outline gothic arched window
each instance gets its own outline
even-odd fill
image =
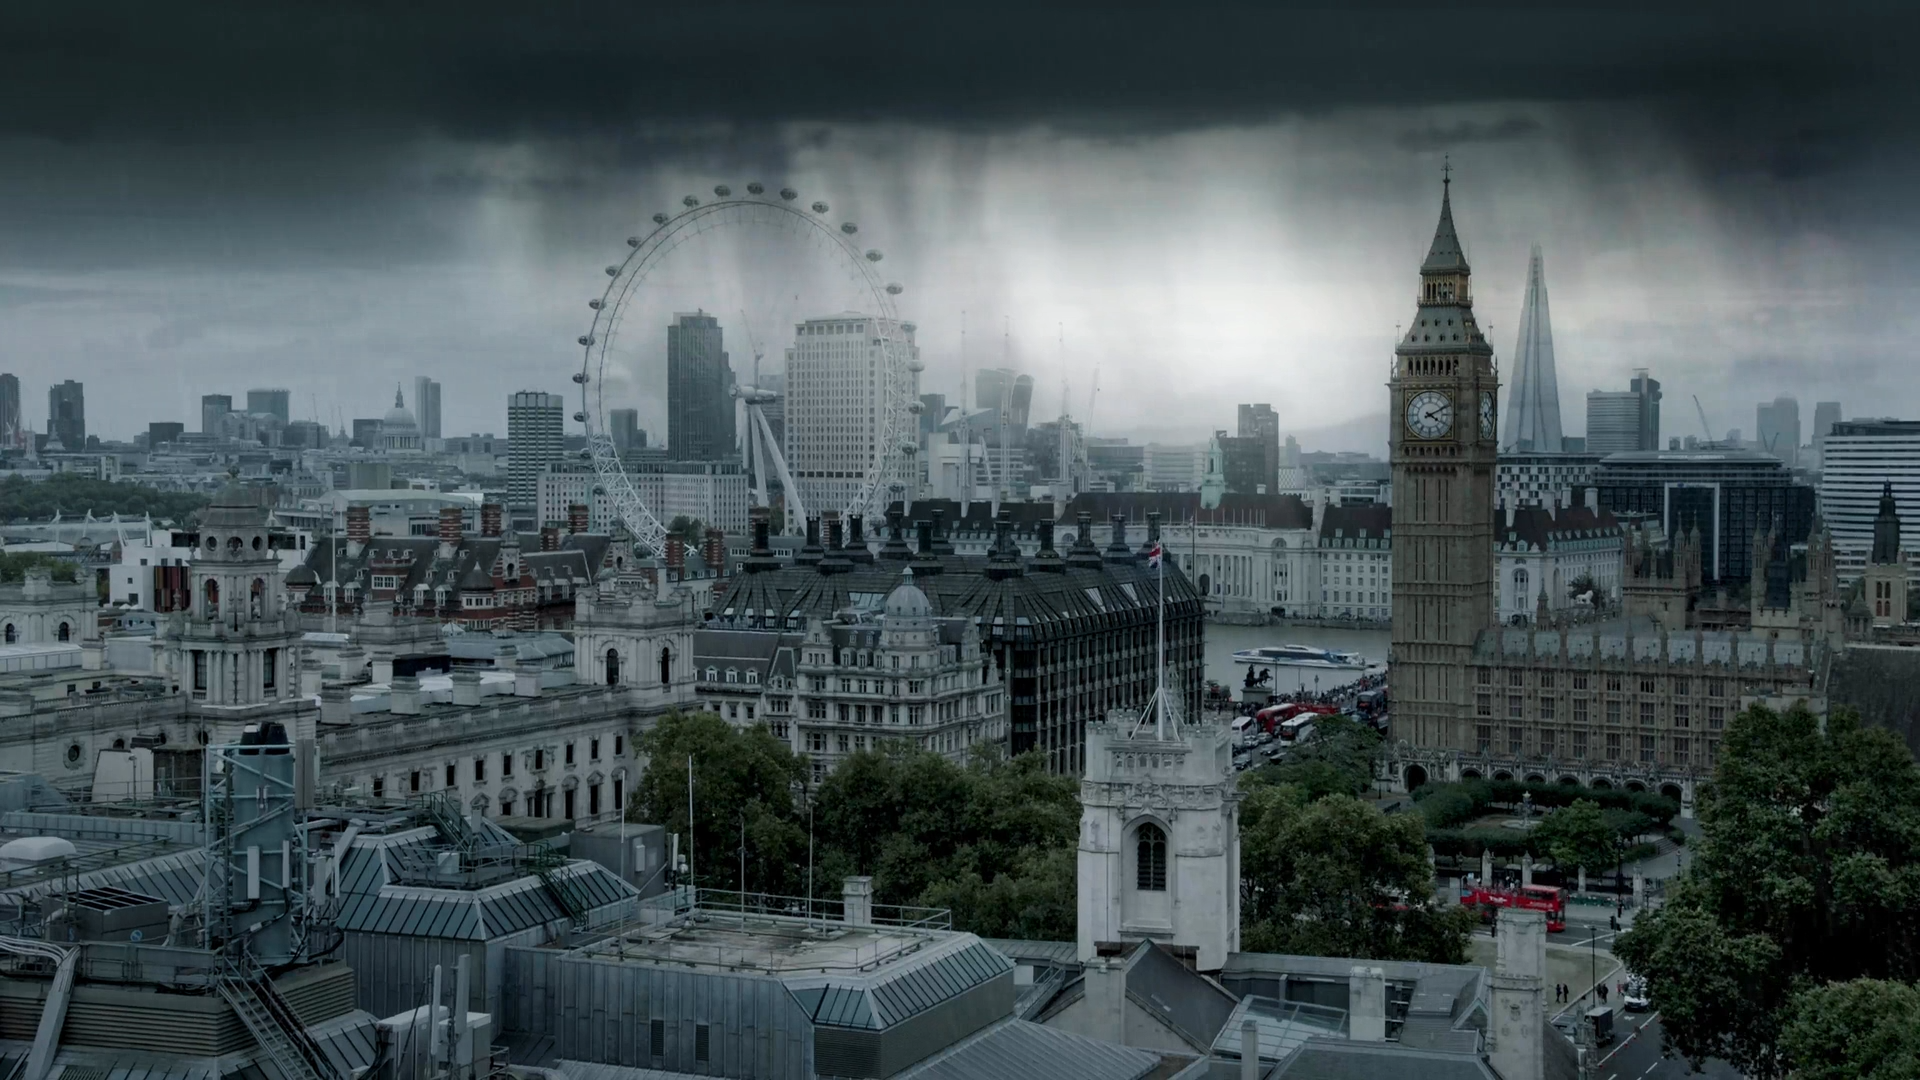
[[[57,632],[57,637],[60,642],[68,642],[71,638],[71,625],[64,621],[59,624]]]
[[[606,684],[611,685],[618,685],[620,678],[620,666],[619,657],[616,649],[610,647],[605,654],[605,666]]]
[[[13,644],[17,642],[18,638],[18,632],[14,624],[8,622],[4,628],[4,644]]]
[[[1144,891],[1165,891],[1167,878],[1166,834],[1156,825],[1149,823],[1141,826],[1137,833],[1136,860],[1136,887]]]

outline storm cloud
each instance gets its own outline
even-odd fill
[[[619,4],[151,5],[9,5],[0,22],[0,361],[32,387],[72,375],[88,381],[91,430],[128,436],[151,419],[196,419],[198,395],[272,382],[294,388],[297,413],[379,415],[396,381],[425,373],[443,379],[448,429],[500,429],[507,389],[563,386],[602,266],[650,214],[721,182],[788,183],[828,199],[886,248],[929,358],[928,389],[952,391],[962,369],[1010,356],[1041,374],[1041,406],[1082,399],[1099,364],[1098,429],[1189,440],[1229,423],[1235,400],[1273,400],[1293,430],[1368,449],[1394,323],[1411,313],[1412,274],[1432,228],[1440,157],[1452,156],[1456,204],[1497,346],[1508,347],[1528,242],[1546,244],[1567,415],[1580,416],[1579,393],[1652,365],[1731,426],[1751,426],[1751,398],[1841,396],[1850,411],[1920,411],[1907,369],[1917,307],[1915,122],[1910,15],[1889,3],[1812,16],[1803,6],[1569,10],[1352,4],[1328,8],[986,4],[930,14],[928,6]]]

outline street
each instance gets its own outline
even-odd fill
[[[1723,1061],[1710,1060],[1699,1073],[1694,1073],[1684,1060],[1663,1057],[1661,1053],[1661,1031],[1657,1012],[1631,1013],[1620,1009],[1615,1016],[1615,1042],[1602,1050],[1601,1064],[1594,1075],[1597,1080],[1658,1080],[1699,1075],[1724,1080],[1740,1080],[1741,1074]]]

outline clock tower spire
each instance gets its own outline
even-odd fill
[[[1492,348],[1472,312],[1470,270],[1452,217],[1450,162],[1443,171],[1443,198],[1433,240],[1421,268],[1416,314],[1396,342],[1391,396],[1390,455],[1393,489],[1393,595],[1390,694],[1397,732],[1415,751],[1475,751],[1481,747],[1466,674],[1475,639],[1494,623],[1494,493],[1498,383]]]

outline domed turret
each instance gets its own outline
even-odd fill
[[[932,604],[926,595],[913,581],[912,567],[904,567],[902,574],[902,583],[890,592],[885,603],[885,614],[888,619],[930,619],[933,615]]]

